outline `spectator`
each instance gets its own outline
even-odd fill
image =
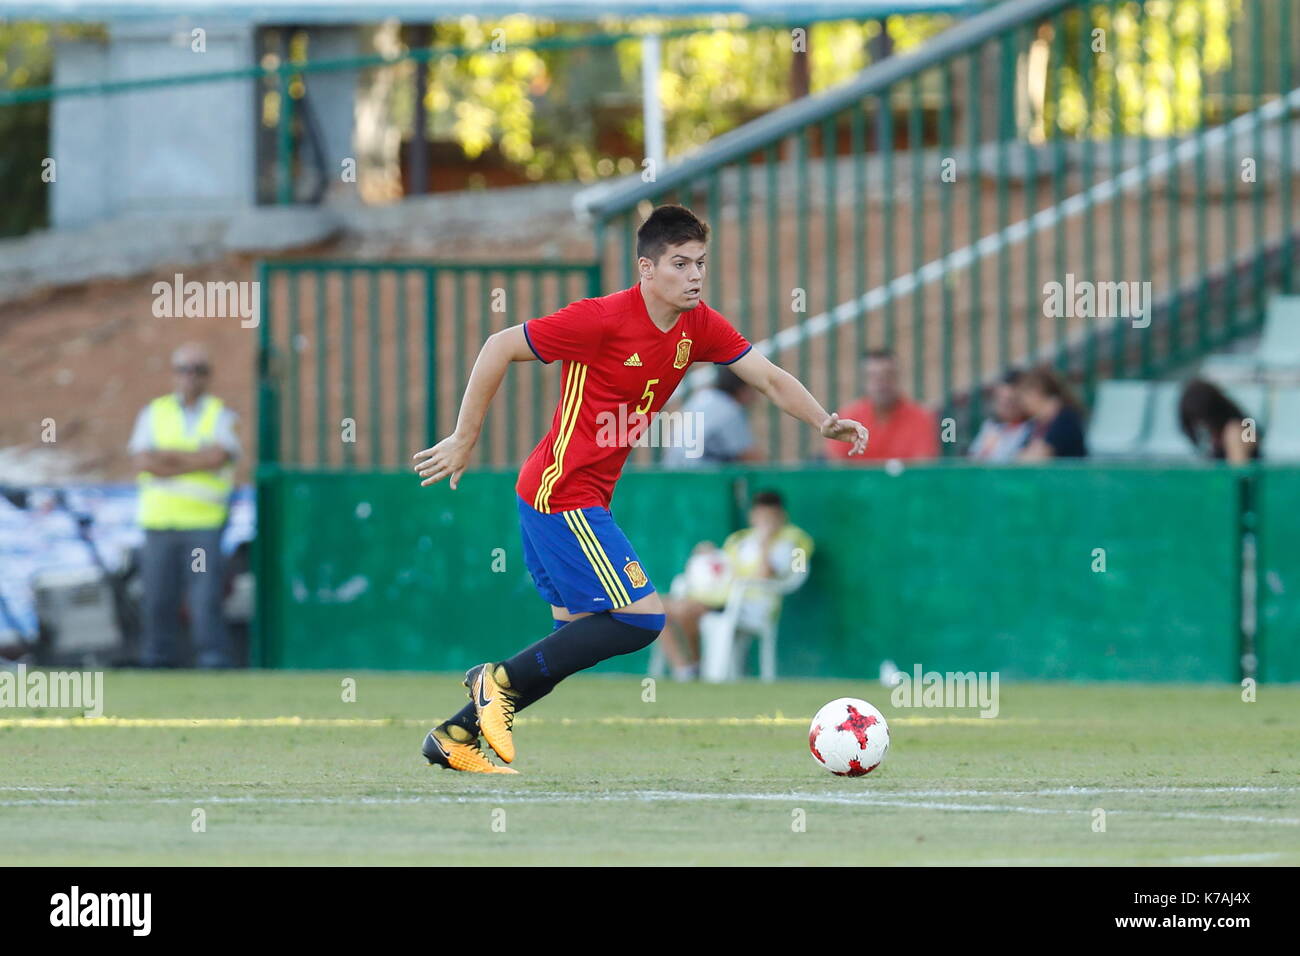
[[[1042,461],[1057,458],[1078,458],[1087,456],[1081,406],[1061,377],[1047,366],[1025,372],[1020,376],[1016,389],[1017,397],[1031,419],[1031,430],[1028,443],[1018,455],[1020,461]]]
[[[1014,370],[1008,372],[992,389],[992,416],[986,419],[969,449],[969,457],[980,461],[1003,462],[1015,460],[1028,440],[1033,427],[1018,397],[1016,387],[1021,374]]]
[[[142,666],[175,666],[181,597],[184,590],[199,667],[223,667],[231,665],[231,648],[222,613],[223,585],[221,538],[234,488],[233,469],[241,449],[234,430],[236,415],[207,391],[212,361],[203,346],[187,343],[172,355],[175,391],[152,401],[139,414],[128,446],[139,474],[139,520],[146,533],[140,566],[144,590]]]
[[[1208,458],[1238,464],[1246,463],[1260,456],[1259,436],[1254,428],[1248,429],[1245,424],[1248,417],[1219,387],[1205,380],[1193,379],[1186,383],[1180,399],[1179,414],[1181,429],[1191,443]]]
[[[856,463],[896,459],[918,459],[939,457],[937,424],[933,414],[922,406],[904,396],[899,388],[896,358],[890,350],[869,351],[863,358],[867,396],[840,410],[841,416],[861,422],[869,431],[869,440],[864,454],[850,458],[847,453],[848,446],[841,442],[826,440],[825,451],[828,460]]]
[[[693,392],[680,409],[685,415],[695,415],[700,425],[697,445],[692,449],[676,445],[665,448],[661,464],[670,468],[686,468],[748,460],[758,460],[762,457],[754,447],[754,440],[745,409],[753,401],[755,393],[752,387],[727,367],[718,367],[715,384]]]
[[[806,532],[789,522],[782,495],[772,490],[755,494],[748,514],[749,526],[730,535],[719,550],[710,542],[703,542],[694,549],[685,574],[675,581],[671,594],[665,601],[667,624],[659,639],[676,680],[690,680],[699,676],[699,622],[704,614],[725,607],[734,582],[755,579],[779,579],[805,573],[813,550],[813,542]],[[780,596],[754,590],[745,600],[770,602],[770,612],[775,613],[779,606]],[[796,554],[801,551],[803,560],[796,562]]]

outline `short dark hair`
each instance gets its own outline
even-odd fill
[[[690,210],[682,205],[669,204],[657,207],[640,227],[637,233],[637,256],[647,258],[656,263],[669,247],[693,241],[707,242],[709,227]]]
[[[893,350],[888,348],[876,348],[864,352],[862,356],[862,361],[877,360],[883,360],[896,361],[896,356]]]
[[[751,507],[757,507],[762,506],[775,507],[785,510],[785,505],[783,496],[779,492],[772,490],[764,490],[755,494],[751,502]]]

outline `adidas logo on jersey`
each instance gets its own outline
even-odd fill
[[[634,367],[641,367],[643,363],[639,357],[639,353],[635,353],[627,359],[624,363],[625,366]]]

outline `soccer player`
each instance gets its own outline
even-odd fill
[[[516,773],[491,761],[479,746],[480,733],[505,764],[514,761],[513,716],[549,693],[563,679],[611,657],[638,651],[653,642],[665,625],[664,605],[608,507],[630,447],[672,394],[694,361],[727,366],[780,409],[819,430],[822,436],[851,444],[850,454],[863,454],[869,434],[862,424],[828,413],[798,380],[763,357],[723,316],[701,301],[709,228],[689,210],[676,204],[657,207],[637,232],[638,283],[608,296],[578,300],[557,312],[490,335],[476,360],[463,397],[454,434],[415,455],[414,468],[428,486],[447,478],[454,491],[467,467],[489,405],[512,361],[563,362],[563,393],[549,431],[523,464],[516,486],[525,561],[539,594],[551,605],[554,631],[506,660],[479,664],[465,674],[471,703],[427,734],[422,751],[429,763],[468,772]],[[623,444],[609,438],[611,432],[625,437]]]

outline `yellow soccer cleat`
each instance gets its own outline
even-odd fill
[[[519,774],[515,769],[494,765],[482,751],[477,736],[471,738],[468,730],[453,724],[446,724],[432,729],[426,737],[422,752],[430,764],[458,771],[482,773]]]
[[[481,733],[498,756],[507,763],[512,762],[515,756],[512,734],[512,728],[517,698],[508,690],[509,682],[503,667],[499,664],[485,663],[470,669],[466,674],[464,683],[475,708]]]

